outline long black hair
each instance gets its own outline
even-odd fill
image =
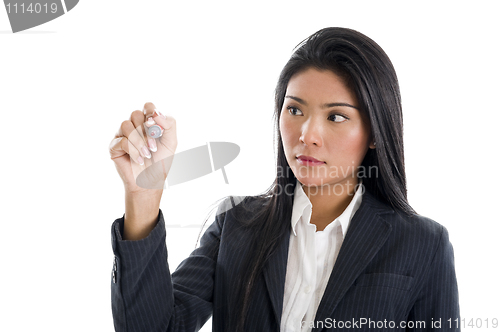
[[[406,176],[404,165],[402,108],[398,81],[393,65],[384,51],[371,39],[355,30],[344,28],[325,28],[318,31],[300,43],[283,69],[279,77],[275,92],[275,104],[274,115],[275,127],[274,140],[277,147],[276,179],[264,194],[252,197],[253,202],[257,201],[259,208],[254,210],[250,217],[242,221],[243,226],[252,228],[253,241],[246,250],[247,253],[236,285],[232,285],[235,292],[231,297],[236,300],[229,305],[225,323],[229,331],[243,331],[255,282],[259,278],[268,259],[289,230],[293,204],[293,195],[283,193],[286,187],[289,193],[294,191],[296,179],[286,159],[279,127],[280,116],[288,83],[292,76],[309,68],[315,68],[319,70],[330,70],[342,78],[346,84],[356,95],[361,111],[369,120],[371,128],[372,138],[376,143],[376,148],[368,150],[361,165],[366,170],[372,168],[377,169],[377,176],[363,177],[364,188],[381,201],[393,207],[396,211],[408,214],[415,214],[407,200]],[[252,209],[245,199],[238,208]]]

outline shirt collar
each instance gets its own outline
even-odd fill
[[[292,229],[295,236],[297,235],[296,230],[296,226],[301,217],[302,217],[305,223],[310,223],[310,219],[312,214],[312,204],[302,188],[301,184],[297,179],[295,188],[291,222]],[[336,220],[338,220],[341,226],[342,231],[344,238],[352,217],[359,207],[362,200],[362,183],[360,180],[360,185],[358,186],[353,198],[347,207],[343,212]],[[329,225],[334,223],[334,219]]]

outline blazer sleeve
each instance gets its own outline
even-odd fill
[[[460,331],[460,326],[456,324],[460,322],[458,291],[454,262],[454,254],[447,230],[441,225],[442,232],[437,250],[435,253],[424,280],[420,293],[411,310],[408,318],[408,322],[412,322],[415,328],[408,328],[409,331]],[[416,322],[424,322],[424,325],[420,324]]]
[[[122,238],[124,217],[117,219],[112,226],[112,242],[114,257],[111,285],[112,309],[115,331],[119,332],[194,331],[199,330],[212,314],[212,304],[215,268],[222,226],[220,220],[222,216],[217,215],[216,219],[206,231],[200,241],[200,246],[195,250],[181,263],[176,271],[171,276],[167,260],[166,235],[164,218],[160,209],[156,226],[146,238],[138,241],[127,241]]]

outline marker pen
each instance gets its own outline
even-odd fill
[[[156,124],[148,128],[148,134],[147,132],[148,137],[154,138],[158,138],[162,136],[164,129],[160,126]]]
[[[156,124],[151,126],[150,126],[147,131],[148,138],[149,137],[154,138],[158,138],[162,136],[164,129],[160,126]],[[155,113],[159,116],[162,116],[160,112],[155,109]]]

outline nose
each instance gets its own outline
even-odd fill
[[[322,146],[321,126],[316,123],[310,118],[303,124],[302,129],[301,135],[299,139],[299,140],[307,146],[311,146],[314,145],[320,147]]]

